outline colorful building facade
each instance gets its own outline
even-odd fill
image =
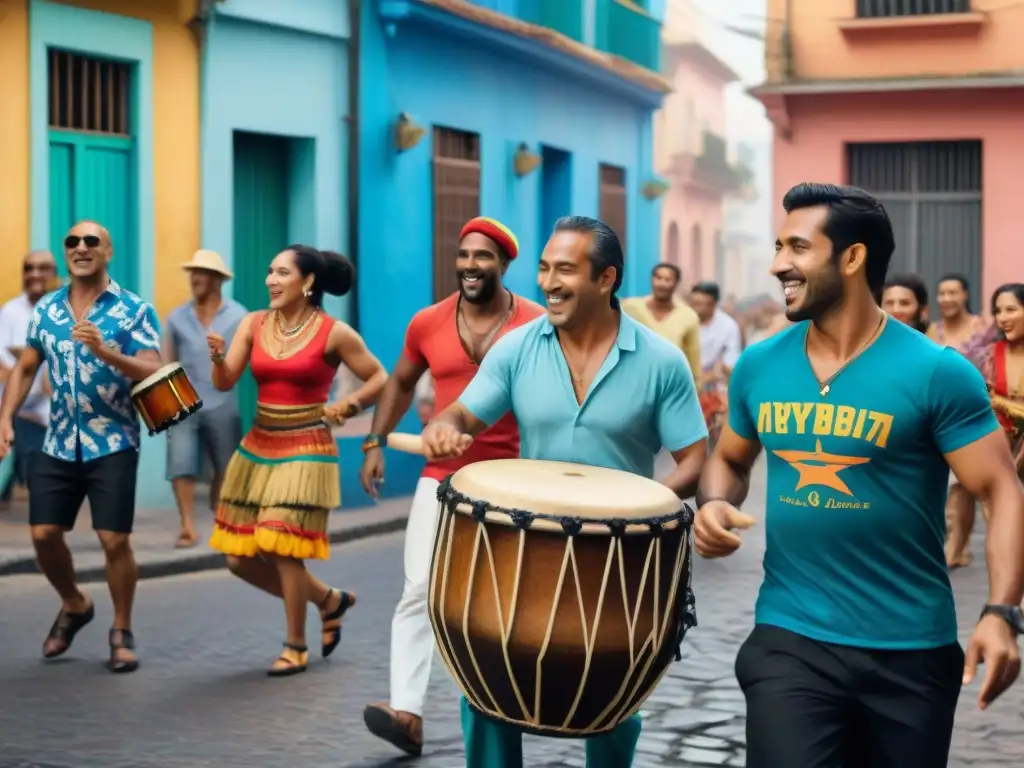
[[[1001,283],[1021,279],[1016,206],[1024,157],[1016,141],[1024,116],[1024,51],[1018,43],[1024,31],[1024,7],[999,0],[938,0],[924,4],[893,0],[865,3],[849,0],[767,0],[766,82],[752,91],[764,104],[775,126],[773,169],[776,224],[783,213],[777,204],[788,187],[805,180],[851,183],[875,193],[890,212],[898,244],[890,270],[919,272],[932,289],[941,273],[954,271],[966,274],[972,282],[972,310],[986,309],[990,293]]]

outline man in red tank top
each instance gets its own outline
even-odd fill
[[[502,277],[519,250],[515,234],[496,220],[478,216],[462,228],[456,266],[460,289],[445,299],[415,314],[407,330],[404,350],[383,391],[375,411],[371,431],[363,445],[365,456],[361,477],[365,489],[373,496],[383,479],[384,461],[381,446],[411,405],[418,380],[428,370],[434,379],[435,415],[454,403],[474,376],[485,353],[504,334],[545,314],[544,308],[507,290],[502,286]],[[436,494],[440,481],[466,464],[484,460],[519,457],[519,432],[513,416],[509,414],[479,435],[462,457],[428,463],[418,483],[409,516],[404,551],[405,589],[395,612],[392,629],[390,702],[369,704],[364,711],[364,721],[371,732],[409,754],[418,755],[422,749],[422,713],[436,644],[427,613],[428,581],[438,504]]]

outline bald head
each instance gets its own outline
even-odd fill
[[[103,281],[107,276],[107,266],[112,256],[112,239],[106,228],[93,220],[81,220],[71,227],[64,241],[64,255],[68,270],[73,280],[88,281],[98,280]]]

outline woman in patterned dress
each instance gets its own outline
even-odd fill
[[[224,338],[212,333],[207,337],[213,363],[212,384],[222,391],[232,389],[248,365],[259,390],[255,424],[243,440],[226,468],[210,546],[226,554],[229,568],[237,577],[283,600],[287,627],[284,649],[267,672],[274,677],[305,672],[308,662],[305,628],[308,601],[319,607],[323,624],[322,655],[327,658],[340,642],[342,616],[356,602],[353,594],[328,587],[305,570],[305,559],[329,559],[328,515],[341,501],[337,447],[329,424],[339,424],[375,401],[386,381],[387,372],[352,328],[321,311],[323,294],[344,295],[353,286],[354,268],[342,255],[293,244],[273,258],[266,281],[270,299],[270,310],[251,313],[243,319],[226,355]],[[344,363],[365,385],[339,403],[326,405],[337,368]]]

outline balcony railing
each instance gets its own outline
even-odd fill
[[[584,2],[580,0],[560,0],[556,3],[549,0],[519,0],[518,15],[524,21],[549,28],[561,33],[574,40],[582,42],[584,38],[583,31]]]
[[[693,171],[704,183],[726,192],[742,193],[753,181],[753,173],[747,165],[729,162],[727,142],[725,138],[711,131],[704,131],[702,137],[702,149],[694,160]]]
[[[595,47],[608,53],[619,56],[649,70],[656,71],[660,70],[661,48],[660,33],[661,27],[658,21],[647,13],[638,2],[627,0],[596,0]]]
[[[970,13],[971,0],[857,0],[857,18],[885,18],[947,14]]]

